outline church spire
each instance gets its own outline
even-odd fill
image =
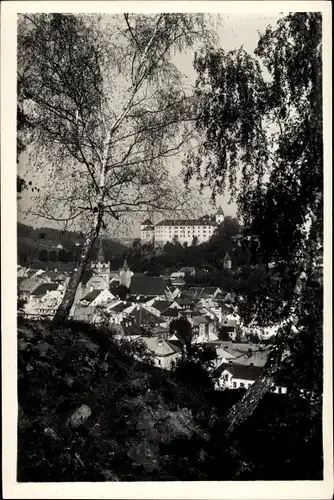
[[[99,263],[105,263],[105,259],[103,249],[102,239],[100,239],[99,242],[98,259],[97,259]]]
[[[125,271],[129,270],[129,266],[128,265],[127,260],[128,259],[124,258],[123,266],[123,270]]]

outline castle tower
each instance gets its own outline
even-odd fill
[[[215,219],[217,224],[221,224],[223,223],[225,218],[224,213],[221,207],[220,206],[215,216]]]
[[[141,241],[145,243],[152,242],[153,244],[155,235],[154,224],[149,219],[146,219],[141,225]]]
[[[133,273],[130,269],[127,262],[126,257],[123,264],[123,267],[119,270],[120,285],[124,286],[129,289],[130,288],[131,280]]]
[[[110,282],[110,262],[106,262],[105,259],[103,250],[102,239],[99,239],[99,247],[97,261],[91,263],[91,268],[95,277],[100,278],[101,286],[103,288],[109,288]]]

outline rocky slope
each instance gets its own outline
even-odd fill
[[[224,415],[243,394],[243,390],[214,391],[208,374],[199,363],[190,362],[170,372],[154,367],[150,356],[141,343],[115,342],[110,331],[83,324],[73,323],[64,328],[53,328],[48,322],[31,322],[20,320],[18,334],[18,481],[127,481],[252,480],[313,480],[322,478],[322,442],[321,411],[311,413],[307,401],[302,400],[297,393],[285,396],[267,394],[254,413],[238,430],[227,445],[225,438]]]
[[[19,439],[18,480],[27,481],[142,480],[154,479],[156,474],[165,479],[178,479],[179,459],[171,458],[171,450],[180,446],[186,441],[201,452],[201,446],[206,440],[205,426],[199,425],[191,408],[199,397],[178,383],[168,374],[154,367],[149,356],[140,344],[114,341],[108,331],[99,330],[83,324],[71,324],[65,329],[53,329],[49,323],[21,322],[18,333],[18,390],[19,398],[18,433]]]

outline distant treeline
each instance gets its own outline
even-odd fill
[[[80,248],[83,243],[84,236],[81,232],[65,231],[61,231],[57,229],[48,227],[34,228],[28,225],[17,223],[18,249],[18,260],[20,265],[29,265],[32,261],[51,262],[60,262],[64,263],[77,261],[80,254]],[[118,269],[122,263],[123,257],[128,248],[121,243],[110,239],[102,239],[103,252],[105,260],[111,262],[112,269]],[[98,255],[99,242],[98,240],[91,252],[90,259],[95,260]],[[62,246],[57,248],[60,244]]]

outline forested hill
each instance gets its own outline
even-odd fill
[[[71,262],[77,260],[80,252],[80,247],[83,242],[83,234],[79,232],[69,231],[62,231],[55,228],[46,227],[34,228],[28,225],[17,223],[18,249],[18,257],[19,263],[23,265],[38,260],[45,262]],[[123,243],[109,238],[102,239],[105,259],[108,261],[120,263],[127,248]],[[91,253],[91,258],[96,258],[98,250],[98,244],[96,244]]]

